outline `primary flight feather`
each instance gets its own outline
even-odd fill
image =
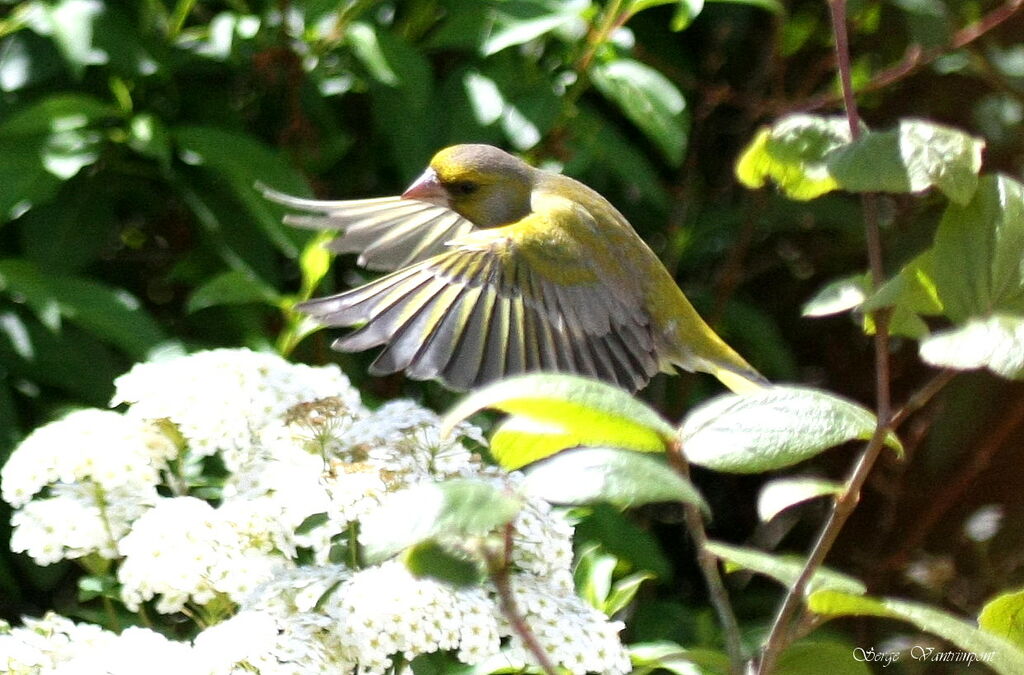
[[[312,215],[288,216],[290,224],[341,232],[328,246],[337,253],[358,253],[360,266],[391,273],[350,291],[302,303],[298,308],[329,326],[360,326],[332,344],[336,350],[357,351],[384,346],[370,370],[376,375],[402,371],[414,379],[438,379],[454,390],[465,390],[508,375],[533,371],[569,372],[604,380],[635,392],[660,371],[673,372],[674,366],[710,373],[737,392],[767,384],[766,380],[729,346],[700,317],[653,252],[609,202],[579,181],[532,167],[504,151],[488,145],[456,145],[437,152],[424,173],[399,197],[346,201],[306,200],[265,189],[268,198]]]

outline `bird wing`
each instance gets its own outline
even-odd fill
[[[403,370],[414,379],[439,379],[452,389],[465,390],[508,375],[533,371],[553,371],[574,373],[615,383],[632,391],[641,388],[661,367],[650,319],[639,301],[629,301],[591,265],[591,259],[558,221],[564,214],[534,214],[511,226],[475,231],[451,242],[447,251],[344,293],[306,302],[298,307],[328,325],[362,327],[333,343],[338,350],[359,351],[382,345],[386,346],[369,370],[378,375]]]
[[[443,251],[447,242],[474,229],[473,224],[447,208],[430,203],[397,197],[339,201],[325,201],[299,198],[260,186],[264,196],[271,200],[310,215],[287,215],[284,222],[297,226],[312,229],[340,230],[339,236],[326,247],[337,253],[359,253],[358,265],[378,271],[392,271],[426,259]]]

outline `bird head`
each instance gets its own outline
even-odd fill
[[[493,146],[476,144],[449,146],[438,152],[432,159],[428,168],[403,194],[403,198],[425,201],[449,208],[479,227],[484,228],[495,227],[515,222],[531,212],[530,200],[537,171],[517,158]]]

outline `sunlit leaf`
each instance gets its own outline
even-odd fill
[[[717,557],[726,562],[726,571],[749,570],[766,576],[788,587],[796,582],[804,566],[804,559],[798,556],[784,556],[709,540],[707,550]],[[829,589],[857,595],[864,594],[867,590],[863,583],[852,577],[821,566],[812,576],[807,592],[812,593],[818,590]]]
[[[867,131],[856,141],[829,154],[827,167],[842,189],[857,192],[889,192],[896,193],[919,192],[935,186],[955,202],[963,204],[970,200],[977,186],[984,141],[955,129],[920,120],[902,120],[896,129],[887,131]]]
[[[980,629],[971,623],[941,610],[923,604],[888,598],[874,598],[851,594],[829,589],[812,593],[807,600],[808,609],[816,614],[832,618],[846,616],[869,616],[906,621],[924,631],[943,638],[976,659],[984,659],[983,663],[998,673],[1005,675],[1015,675],[1024,672],[1024,653],[1010,642],[999,636]]]
[[[229,304],[238,304],[257,303],[276,304],[280,298],[277,292],[256,276],[243,270],[229,270],[216,276],[195,290],[188,299],[187,311],[191,313],[208,307]]]
[[[761,489],[758,499],[757,507],[759,518],[763,521],[767,522],[786,509],[794,505],[825,495],[839,495],[842,491],[843,485],[837,482],[811,477],[787,477],[773,480],[765,484]]]
[[[760,130],[738,159],[735,169],[738,180],[749,188],[761,188],[771,179],[790,199],[809,200],[838,188],[838,183],[828,170],[827,159],[831,152],[849,143],[851,138],[847,120],[839,117],[827,118],[800,114],[786,117],[771,126]]]
[[[816,317],[827,316],[851,310],[860,306],[865,300],[869,282],[866,274],[856,274],[832,281],[815,293],[810,299],[805,302],[801,311],[801,315],[807,317]]]
[[[718,471],[741,473],[763,472],[788,466],[809,458],[829,448],[853,440],[871,438],[877,423],[872,413],[860,405],[818,390],[800,387],[776,386],[744,394],[726,394],[715,398],[694,410],[686,417],[680,430],[684,452],[692,463]],[[901,453],[902,448],[896,436],[890,433],[886,443]]]
[[[620,107],[624,114],[652,140],[671,163],[678,165],[683,160],[689,129],[689,115],[685,100],[674,84],[658,71],[638,61],[627,59],[617,59],[607,63],[595,65],[590,72],[594,85],[610,100]]]
[[[489,56],[509,47],[526,43],[561,28],[572,26],[579,32],[583,30],[585,25],[580,15],[589,5],[588,0],[507,0],[494,5],[490,15],[490,29],[480,48],[481,53],[485,56]]]
[[[703,675],[707,673],[725,673],[729,671],[729,658],[724,652],[703,648],[686,648],[671,642],[647,642],[628,645],[631,660],[634,667],[633,673],[644,675],[648,673],[659,673],[666,671],[675,675]]]
[[[507,468],[517,468],[566,448],[578,446],[612,447],[647,452],[661,452],[674,436],[674,430],[656,412],[624,391],[604,383],[575,376],[552,374],[528,374],[500,381],[470,394],[446,415],[443,425],[445,431],[475,412],[489,407],[514,416],[502,425],[491,441],[491,453]]]
[[[1024,379],[1024,315],[995,314],[984,318],[971,319],[959,326],[934,333],[923,339],[920,345],[920,355],[923,360],[933,365],[963,370],[986,368],[999,375],[1011,379]]]
[[[948,317],[958,323],[970,318],[1000,311],[1015,314],[1024,314],[1024,269],[1021,264],[1024,254],[1024,185],[1004,175],[989,175],[982,178],[972,200],[964,205],[950,204],[943,216],[935,236],[932,268],[937,294]]]
[[[406,548],[441,535],[466,536],[481,536],[511,521],[519,511],[521,504],[520,499],[505,492],[493,484],[469,479],[456,479],[438,483],[424,483],[390,494],[379,507],[363,518],[360,538],[367,561],[374,562],[387,558]]]
[[[697,505],[707,512],[707,506],[690,481],[681,476],[657,458],[632,452],[610,448],[580,448],[565,451],[527,469],[523,488],[527,493],[536,495],[549,502],[561,504],[583,504],[599,501],[606,501],[623,508],[649,503],[673,501]]]
[[[1016,590],[999,595],[985,604],[978,618],[978,622],[981,629],[989,633],[1002,637],[1014,644],[1020,649],[1024,649],[1024,590]]]

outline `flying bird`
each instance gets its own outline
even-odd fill
[[[489,145],[467,144],[445,148],[435,155],[426,170],[401,196],[347,201],[322,201],[298,198],[264,188],[265,197],[306,214],[287,216],[286,223],[341,232],[327,247],[336,253],[359,253],[358,265],[388,274],[355,289],[301,303],[298,308],[327,326],[359,326],[331,346],[347,353],[384,346],[369,370],[375,375],[404,371],[411,379],[435,379],[456,390],[466,390],[511,374],[535,371],[568,372],[603,380],[632,391],[643,388],[658,371],[674,372],[676,367],[710,373],[736,392],[767,385],[767,381],[727,344],[701,318],[660,261],[619,212],[598,193],[572,178],[535,168],[512,155]]]

